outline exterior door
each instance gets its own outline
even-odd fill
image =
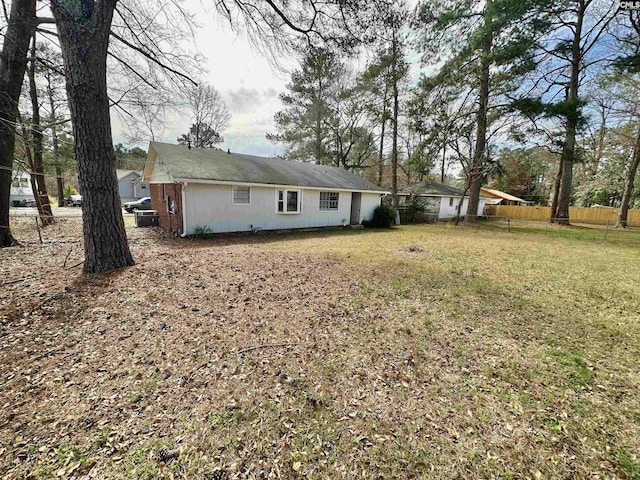
[[[352,192],[351,207],[350,224],[355,225],[359,224],[361,207],[361,193],[357,192]]]

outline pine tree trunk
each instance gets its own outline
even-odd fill
[[[631,198],[634,188],[634,182],[640,163],[640,128],[639,130],[636,139],[630,164],[626,175],[623,195],[617,222],[616,227],[621,228],[626,228],[628,224],[628,214]]]
[[[32,35],[36,9],[35,0],[13,0],[8,24],[4,34],[3,44],[0,59],[0,247],[12,246],[17,244],[11,233],[9,223],[10,192],[15,144],[15,127],[22,84],[26,69],[29,44]]]
[[[315,129],[315,159],[316,163],[320,165],[323,164],[322,158],[321,147],[322,140],[321,137],[321,119],[319,113],[317,115]]]
[[[318,86],[316,102],[317,102],[315,116],[316,114],[315,123],[315,129],[314,133],[315,137],[315,143],[314,147],[315,153],[315,160],[317,164],[324,164],[324,161],[322,153],[322,110],[320,107],[323,90],[322,79],[318,77]]]
[[[44,180],[44,176],[34,173],[38,170],[34,159],[35,143],[35,135],[33,125],[29,128],[23,124],[21,135],[26,162],[27,167],[30,172],[30,181],[32,192],[34,192],[34,197],[41,224],[44,226],[50,225],[53,221],[52,214],[48,215],[43,215],[43,207],[42,200],[39,194],[40,182],[39,184],[40,179]],[[42,148],[42,140],[40,137],[40,148]],[[20,115],[18,115],[18,120],[20,120]]]
[[[559,159],[557,174],[554,182],[554,186],[552,200],[549,222],[551,223],[555,223],[557,215],[558,203],[560,187],[562,180],[563,166],[562,162],[562,158]]]
[[[567,96],[568,111],[565,132],[565,139],[562,152],[562,176],[557,204],[556,223],[569,225],[569,207],[571,202],[573,165],[575,157],[576,132],[579,118],[578,101],[579,76],[581,71],[582,53],[580,44],[581,40],[583,21],[586,7],[583,3],[577,12],[577,16],[572,44],[571,70]]]
[[[593,162],[590,167],[590,173],[594,178],[598,171],[599,166],[601,160],[603,156],[605,143],[606,133],[607,113],[605,107],[601,105],[600,116],[601,121],[598,133],[597,143],[595,151],[595,157]]]
[[[47,75],[47,94],[49,102],[52,144],[53,155],[55,160],[56,183],[57,189],[57,197],[58,207],[64,207],[64,185],[63,172],[60,163],[59,141],[58,140],[57,128],[55,124],[57,118],[56,113],[56,107],[54,99],[54,93],[51,81],[51,77]]]
[[[381,133],[379,147],[378,171],[377,176],[377,184],[381,187],[383,182],[384,160],[383,156],[384,148],[384,141],[387,116],[388,85],[385,81],[385,91],[383,97],[383,111],[382,118]]]
[[[378,167],[377,178],[377,185],[382,186],[384,167],[383,148],[384,150],[384,139],[386,123],[386,107],[383,114],[383,119],[381,129],[381,133],[379,151]]]
[[[64,192],[64,185],[63,172],[59,165],[56,165],[55,170],[56,174],[56,178],[57,196],[58,207],[65,207]],[[54,156],[56,155],[54,150]]]
[[[570,119],[567,123],[565,135],[565,142],[563,149],[561,162],[562,172],[557,204],[556,218],[555,223],[567,225],[570,223],[569,214],[569,208],[571,201],[572,180],[573,170],[573,162],[575,155],[575,145],[577,121]]]
[[[393,52],[393,65],[392,69],[393,81],[392,89],[393,101],[393,122],[392,145],[392,204],[394,208],[398,208],[398,180],[397,176],[398,164],[398,128],[399,106],[399,97],[398,84],[399,80],[398,75],[398,47],[397,33],[394,29],[393,36],[393,42],[392,46]]]
[[[55,18],[64,62],[67,92],[75,141],[74,148],[78,169],[82,208],[85,258],[84,269],[86,273],[102,272],[133,265],[126,236],[120,203],[115,165],[115,154],[112,141],[106,79],[106,59],[110,27],[116,0],[106,0],[79,4],[71,0],[51,0],[52,8]]]
[[[461,213],[461,211],[465,196],[467,193],[470,187],[469,182],[467,182],[464,189],[461,197],[456,208],[456,214],[454,222],[455,226],[459,225]]]
[[[467,211],[465,219],[465,223],[475,223],[477,220],[480,192],[482,184],[483,166],[487,148],[488,108],[490,89],[490,57],[493,41],[493,37],[489,33],[483,43],[483,48],[481,62],[479,93],[479,105],[476,117],[476,142],[472,166],[470,170],[469,187],[469,199]]]
[[[35,31],[32,38],[31,57],[30,65],[28,71],[30,100],[32,105],[31,136],[33,152],[32,163],[29,168],[35,173],[34,182],[35,187],[34,192],[37,207],[41,223],[44,226],[50,225],[54,223],[53,213],[51,208],[44,176],[43,153],[43,135],[40,123],[40,108],[37,91],[35,76],[36,40],[36,34]]]

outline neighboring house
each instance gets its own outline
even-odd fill
[[[489,205],[531,205],[535,203],[535,202],[525,200],[520,198],[498,190],[486,188],[482,187],[481,190],[481,195],[488,197],[486,204]]]
[[[460,212],[461,216],[465,216],[467,212],[469,198],[467,194],[462,198],[463,191],[450,186],[434,182],[423,182],[410,188],[403,189],[398,195],[398,205],[400,210],[405,210],[411,205],[412,195],[422,208],[421,216],[426,220],[441,219],[441,220],[454,218],[457,213],[458,205],[462,199],[462,205]],[[482,216],[485,204],[487,199],[481,195],[479,201],[477,215]]]
[[[374,209],[379,206],[385,190],[340,168],[225,152],[217,149],[202,149],[151,141],[142,180],[149,183],[152,208],[159,212],[161,224],[177,234],[188,235],[196,233],[198,228],[209,229],[214,233],[338,226],[357,224],[372,218]]]
[[[14,170],[12,174],[12,181],[10,191],[10,206],[24,206],[35,201],[34,192],[33,192],[29,173]]]
[[[142,181],[142,172],[138,172],[133,170],[116,169],[117,174],[119,191],[122,206],[126,202],[134,201],[140,198],[149,196],[149,187],[148,183]]]

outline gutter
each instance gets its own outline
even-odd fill
[[[289,188],[293,188],[305,190],[326,191],[334,191],[341,192],[343,191],[359,193],[371,193],[380,194],[385,193],[389,195],[390,191],[380,190],[354,189],[348,188],[321,187],[297,185],[288,185],[280,184],[262,183],[235,181],[215,180],[200,179],[181,177],[175,177],[173,181],[180,182],[188,182],[201,184],[220,185],[236,185],[254,187],[276,188],[280,188],[284,189]]]

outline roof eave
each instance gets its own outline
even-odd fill
[[[359,193],[363,193],[390,194],[390,191],[382,190],[358,189],[342,187],[307,186],[300,185],[263,183],[242,181],[234,181],[210,179],[205,179],[182,177],[176,177],[173,181],[183,183],[196,183],[216,185],[237,185],[263,187],[284,188],[291,188],[315,190],[330,191],[349,191]]]

